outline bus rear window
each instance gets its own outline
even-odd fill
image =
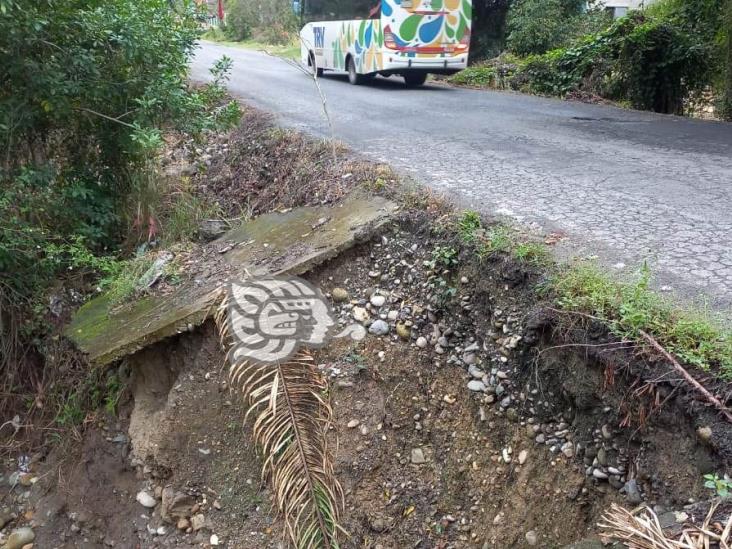
[[[370,18],[375,19],[380,17],[381,9],[381,0],[304,0],[304,14],[305,22],[347,20],[368,19]]]

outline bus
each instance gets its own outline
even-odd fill
[[[347,71],[350,84],[358,85],[377,75],[401,75],[409,88],[424,84],[428,74],[453,74],[467,68],[471,33],[472,0],[305,0],[301,7],[304,20],[310,21],[301,30],[301,62],[318,77],[325,71]]]

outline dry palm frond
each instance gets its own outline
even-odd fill
[[[602,516],[602,522],[598,526],[605,531],[601,536],[608,540],[616,540],[625,543],[632,549],[708,549],[713,546],[722,549],[730,549],[730,535],[732,531],[732,515],[728,518],[726,526],[719,534],[712,530],[711,521],[719,502],[715,502],[711,507],[702,526],[689,525],[682,530],[677,539],[670,539],[665,533],[656,514],[650,509],[646,507],[639,507],[633,511],[629,511],[615,504]]]
[[[283,364],[263,364],[233,359],[236,354],[229,352],[231,387],[241,391],[249,407],[246,416],[254,415],[253,436],[264,457],[262,476],[271,482],[275,505],[284,518],[287,533],[294,546],[300,549],[337,549],[339,534],[344,532],[338,522],[338,515],[343,499],[342,490],[335,476],[327,442],[327,432],[331,423],[332,411],[327,399],[327,380],[315,369],[311,356],[304,351]],[[216,315],[223,340],[228,339],[228,332],[224,322],[226,301]]]

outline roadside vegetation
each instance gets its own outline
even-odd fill
[[[215,41],[247,48],[265,50],[272,54],[292,59],[299,58],[300,46],[298,38],[299,20],[292,7],[292,2],[285,0],[271,0],[264,3],[257,0],[229,0],[225,1],[226,15],[225,23],[218,27],[210,29],[203,35],[204,39]]]
[[[83,299],[84,294],[108,287],[123,288],[142,263],[139,258],[167,239],[190,237],[191,221],[206,214],[207,204],[193,202],[190,193],[171,185],[162,175],[161,158],[167,133],[178,132],[195,138],[236,123],[240,115],[239,105],[226,99],[224,84],[232,64],[224,58],[212,69],[214,82],[200,89],[190,88],[186,80],[188,64],[199,33],[195,3],[161,0],[112,0],[104,3],[43,0],[34,3],[0,0],[0,183],[0,373],[1,383],[0,418],[19,411],[55,416],[59,425],[84,415],[82,403],[93,399],[73,351],[61,348],[56,333],[69,308]]]
[[[545,243],[523,237],[514,230],[504,225],[484,226],[477,212],[466,211],[445,225],[444,230],[456,233],[462,245],[475,252],[479,257],[490,258],[500,254],[511,257],[528,267],[541,270],[546,281],[538,289],[540,295],[560,310],[600,322],[617,338],[637,344],[639,348],[649,347],[645,334],[650,335],[666,350],[682,362],[727,381],[732,380],[732,330],[708,311],[683,308],[652,290],[652,272],[644,264],[632,280],[619,280],[610,276],[597,263],[590,261],[579,261],[566,265],[558,265],[552,260],[549,248]],[[452,248],[449,254],[442,248],[436,252],[436,257],[447,267],[446,259],[457,261],[458,251]]]
[[[515,0],[505,12],[506,22],[501,54],[480,62],[451,78],[452,83],[477,87],[514,90],[536,94],[612,101],[630,107],[664,113],[693,114],[712,108],[718,117],[732,119],[730,100],[732,93],[732,3],[728,0],[661,0],[642,11],[632,11],[626,16],[614,22],[602,8],[595,7],[585,10],[582,2],[567,0]]]

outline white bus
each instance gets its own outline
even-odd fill
[[[305,0],[303,12],[308,22],[301,31],[301,62],[320,76],[325,71],[347,71],[350,83],[356,85],[378,74],[386,76],[402,75],[408,87],[423,85],[428,74],[453,74],[467,67],[471,32],[472,0]]]

